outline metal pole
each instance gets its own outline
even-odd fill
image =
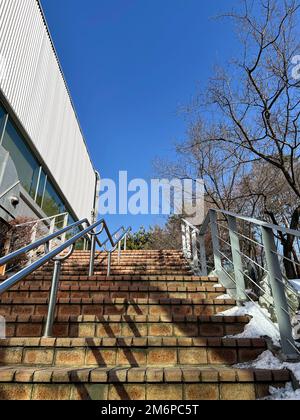
[[[96,238],[94,234],[92,234],[91,245],[90,255],[89,270],[89,277],[94,276],[94,266],[95,256],[96,242]]]
[[[281,337],[281,344],[283,352],[288,359],[294,360],[295,358],[299,359],[299,353],[297,352],[293,336],[290,316],[289,312],[289,308],[286,297],[282,273],[273,231],[271,228],[266,227],[262,227],[262,235],[266,258],[269,274],[269,278],[274,300],[276,313]]]
[[[124,238],[124,251],[127,251],[127,233]]]
[[[67,212],[66,215],[64,217],[63,228],[67,227],[69,218],[69,214]],[[66,233],[64,233],[62,237],[62,242],[65,242],[66,240]]]
[[[212,211],[211,209],[210,214],[211,232],[212,236],[212,240],[214,257],[215,269],[217,273],[220,277],[220,280],[223,275],[222,263],[221,258],[220,249],[220,245],[218,237],[217,215],[213,210]]]
[[[121,256],[121,251],[122,241],[120,240],[118,244],[118,264],[120,264]]]
[[[59,281],[61,269],[61,261],[55,261],[54,264],[54,268],[52,282],[49,302],[47,319],[45,329],[44,336],[45,338],[52,337],[53,331],[53,326],[55,317],[55,313],[57,297],[58,289],[59,285]]]
[[[111,254],[109,251],[108,256],[108,262],[107,277],[111,276],[110,275],[111,269]]]
[[[241,255],[240,244],[237,227],[237,222],[235,217],[228,216],[228,222],[230,238],[231,247],[234,269],[236,285],[236,297],[238,302],[241,303],[247,301],[246,295],[245,293],[246,289],[245,284],[245,279],[243,273],[243,265]]]
[[[190,228],[187,224],[186,226],[186,236],[187,252],[187,258],[190,259],[192,258],[191,240],[190,229]]]
[[[199,237],[200,245],[200,257],[201,271],[201,275],[203,276],[207,276],[208,274],[207,263],[206,254],[205,237],[204,235],[200,235]]]
[[[186,234],[186,228],[184,223],[182,223],[182,244],[184,256],[187,258],[187,251]]]
[[[192,249],[193,261],[193,265],[195,270],[199,271],[199,264],[198,245],[198,237],[197,230],[194,229],[192,232]]]

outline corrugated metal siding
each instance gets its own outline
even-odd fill
[[[62,74],[40,9],[37,0],[0,0],[0,52],[6,67],[6,76],[0,80],[0,87],[7,98],[28,134],[78,217],[89,217],[92,208],[95,182],[95,175],[76,115]]]

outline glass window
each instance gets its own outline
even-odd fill
[[[0,142],[1,142],[3,130],[6,116],[6,112],[1,106],[0,104]]]
[[[47,180],[45,192],[42,205],[42,209],[46,214],[46,215],[50,217],[53,216],[66,212],[66,210],[65,206],[63,202],[54,188],[52,184],[48,181]]]
[[[33,156],[30,150],[23,140],[21,136],[16,129],[10,120],[9,120],[7,124],[3,139],[2,145],[9,153],[11,157],[15,164],[18,174],[20,180],[22,185],[32,198],[35,199],[36,190],[37,186],[39,171],[40,167],[37,161]]]

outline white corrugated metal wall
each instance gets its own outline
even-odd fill
[[[2,62],[2,76],[0,80],[0,87],[55,179],[78,217],[89,217],[93,206],[95,179],[94,171],[66,85],[62,74],[37,0],[0,0],[0,55]]]

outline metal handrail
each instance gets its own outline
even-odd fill
[[[24,247],[5,256],[1,258],[0,259],[0,266],[8,264],[9,262],[22,255],[26,254],[26,253],[38,248],[43,245],[60,236],[74,228],[83,225],[84,223],[88,223],[88,219],[84,219],[82,220],[74,223],[64,228],[45,237],[40,239],[37,241]]]
[[[243,267],[243,257],[258,265],[260,269],[267,273],[274,303],[281,339],[282,350],[286,357],[292,360],[299,359],[300,352],[296,345],[293,334],[290,311],[290,306],[286,292],[292,290],[287,287],[284,281],[284,276],[280,261],[280,257],[286,258],[278,252],[276,241],[276,232],[292,235],[297,238],[300,238],[300,231],[295,230],[273,224],[224,210],[218,209],[210,209],[201,227],[196,227],[186,220],[182,219],[182,238],[183,250],[186,257],[189,260],[196,273],[204,276],[208,276],[205,237],[210,230],[213,253],[215,271],[224,287],[232,291],[239,305],[250,299],[247,292],[245,279],[247,276]],[[264,253],[266,268],[260,265],[242,251],[240,245],[240,239],[250,239],[243,235],[239,232],[238,221],[247,222],[259,228],[261,233],[262,241],[260,245],[261,249]],[[234,278],[230,276],[232,281],[230,285],[228,282],[228,273],[223,264],[227,258],[221,250],[220,243],[224,241],[230,247],[232,258],[231,262],[234,270]],[[226,231],[230,242],[223,240],[219,233],[220,223],[219,225],[218,215],[223,215],[225,224],[227,221]]]
[[[127,235],[131,228],[127,229],[122,236],[115,241],[104,219],[101,220],[91,225],[87,219],[84,219],[75,223],[43,238],[10,254],[5,256],[0,259],[0,266],[8,263],[16,258],[44,245],[45,249],[45,255],[39,259],[5,280],[0,285],[0,295],[6,292],[25,278],[50,261],[54,261],[54,271],[53,273],[47,319],[44,336],[48,338],[52,336],[54,317],[62,262],[69,258],[74,251],[76,242],[88,235],[92,236],[92,246],[90,268],[94,269],[94,262],[96,243],[103,246],[97,237],[105,230],[112,248],[110,256]],[[66,241],[61,245],[50,251],[49,244],[52,240],[79,226],[83,226],[85,223],[87,227]],[[69,248],[71,250],[65,255],[59,256]],[[100,226],[99,232],[93,232]]]
[[[66,212],[64,213],[58,214],[50,217],[39,219],[33,220],[25,223],[19,224],[15,226],[16,228],[33,225],[36,224],[48,221],[65,216],[69,215],[70,214]]]
[[[91,234],[92,239],[91,240],[90,262],[89,265],[89,277],[94,276],[94,268],[96,256],[95,257],[96,247],[96,240],[100,248],[104,247],[104,249],[108,255],[108,261],[107,276],[109,277],[111,269],[111,255],[117,248],[119,245],[119,255],[118,257],[120,261],[121,251],[121,244],[124,239],[124,250],[126,250],[127,244],[127,236],[131,230],[130,226],[126,231],[123,226],[111,235],[105,223],[98,233],[95,232]],[[99,242],[98,237],[103,231],[103,229],[105,229],[108,237],[104,242]],[[107,250],[106,245],[110,242],[112,249],[109,251]],[[124,233],[118,239],[117,235],[121,231]],[[117,238],[116,243],[113,238]]]

